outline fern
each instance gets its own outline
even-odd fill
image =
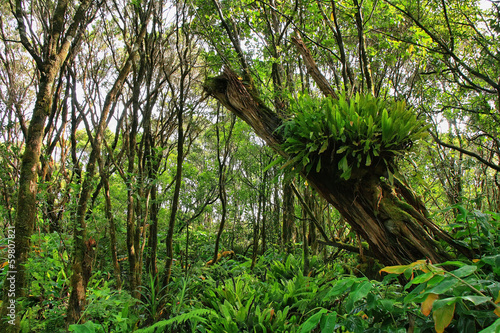
[[[206,323],[207,319],[203,318],[209,315],[213,315],[217,316],[216,312],[210,309],[195,309],[189,312],[181,314],[167,320],[160,321],[149,327],[137,330],[136,333],[150,333],[159,332],[165,328],[174,324],[181,324],[185,322],[190,321]]]
[[[370,95],[365,96],[358,94],[351,99],[343,95],[337,100],[329,98],[320,99],[303,96],[290,104],[294,116],[282,125],[281,129],[284,137],[283,150],[288,154],[288,158],[283,167],[297,172],[309,173],[312,169],[319,173],[325,167],[338,172],[338,176],[344,180],[361,177],[367,172],[375,173],[382,175],[386,170],[380,166],[392,167],[394,157],[403,153],[409,149],[414,142],[424,137],[427,133],[425,123],[418,119],[414,111],[402,102],[388,102]]]

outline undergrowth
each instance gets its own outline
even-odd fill
[[[274,249],[260,256],[252,271],[250,259],[239,254],[233,259],[226,258],[211,266],[196,264],[187,271],[178,265],[173,267],[171,283],[164,289],[154,284],[158,277],[144,276],[140,300],[136,300],[126,290],[116,291],[110,274],[97,270],[89,281],[86,310],[80,323],[68,327],[71,332],[327,332],[476,332],[487,333],[500,331],[500,255],[497,250],[499,242],[499,214],[486,214],[462,209],[456,218],[462,228],[450,224],[456,231],[456,240],[466,242],[471,240],[477,249],[486,249],[485,254],[472,261],[462,259],[437,264],[422,260],[406,265],[383,268],[374,276],[361,268],[356,256],[343,254],[334,261],[317,256],[309,257],[309,269],[305,273],[302,254],[298,245],[291,254],[284,254]],[[21,326],[23,332],[65,332],[64,317],[68,298],[70,269],[68,257],[64,248],[58,249],[59,239],[48,234],[33,237],[37,250],[30,259],[29,271],[31,279],[29,296],[21,300],[26,311],[22,313]]]
[[[487,256],[474,262],[456,261],[436,265],[422,260],[406,266],[385,267],[381,272],[383,278],[378,281],[346,274],[344,268],[337,264],[319,265],[311,276],[303,276],[301,256],[287,255],[267,255],[260,258],[253,271],[250,271],[251,260],[236,261],[230,260],[221,263],[210,269],[200,269],[197,276],[174,279],[169,288],[171,297],[163,319],[148,327],[139,328],[140,320],[129,330],[142,333],[152,332],[359,332],[443,332],[446,327],[446,332],[497,332],[500,327],[498,304],[500,289],[500,255]],[[93,322],[88,322],[83,325],[74,325],[69,329],[75,332],[124,332],[119,329],[105,330]],[[217,280],[212,277],[211,272],[217,272]],[[447,271],[441,267],[456,267]]]

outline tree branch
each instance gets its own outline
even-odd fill
[[[467,150],[460,147],[455,146],[451,144],[446,143],[440,140],[435,134],[430,131],[429,132],[434,139],[436,143],[445,147],[456,150],[464,154],[472,157],[475,158],[487,166],[497,171],[500,171],[500,166],[490,162],[485,159],[479,155],[473,152]]]
[[[337,95],[327,80],[324,76],[320,71],[310,52],[299,35],[297,30],[297,36],[292,37],[292,41],[301,55],[306,65],[307,70],[325,96],[330,96],[337,99],[338,97]]]

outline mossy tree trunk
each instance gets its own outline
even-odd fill
[[[117,252],[116,225],[112,210],[111,198],[110,193],[109,175],[108,171],[101,161],[99,161],[100,173],[101,179],[103,183],[105,202],[105,214],[107,219],[109,223],[110,247],[111,258],[112,262],[114,277],[116,281],[116,289],[121,291],[122,287],[121,271],[118,259]]]
[[[441,262],[450,258],[449,253],[439,245],[438,240],[443,240],[455,249],[468,256],[472,255],[471,251],[457,244],[452,238],[426,217],[425,208],[410,190],[396,179],[392,184],[380,174],[369,174],[346,181],[338,178],[335,165],[323,166],[319,173],[314,170],[304,176],[315,189],[346,218],[350,225],[369,245],[374,256],[384,264],[391,265],[405,264],[425,257],[435,262]],[[286,156],[280,145],[284,141],[278,129],[283,121],[258,98],[254,87],[245,85],[234,72],[226,68],[222,75],[207,81],[205,85],[206,91],[252,127],[257,134],[279,153]]]
[[[24,153],[22,159],[21,171],[19,181],[18,201],[16,214],[15,225],[12,229],[14,233],[9,233],[9,244],[15,244],[14,259],[9,261],[9,272],[15,272],[13,278],[15,282],[15,289],[12,295],[14,301],[19,297],[26,296],[26,271],[24,265],[28,258],[30,246],[30,238],[33,232],[35,222],[37,213],[37,202],[36,198],[38,191],[38,185],[37,172],[40,161],[40,157],[44,130],[44,124],[50,112],[52,99],[51,97],[52,87],[58,68],[54,66],[54,68],[47,73],[42,73],[40,80],[40,87],[30,123]],[[19,316],[14,317],[15,326],[5,322],[4,321],[9,311],[7,308],[11,299],[6,297],[9,293],[8,287],[10,283],[4,283],[4,298],[1,313],[2,323],[0,326],[2,332],[17,332],[19,329]],[[6,278],[12,278],[9,273]]]
[[[216,238],[213,258],[213,262],[216,263],[218,259],[218,255],[222,233],[224,229],[227,217],[227,202],[226,183],[231,167],[231,160],[230,156],[231,152],[231,139],[236,119],[233,115],[230,120],[229,129],[225,130],[225,122],[223,116],[221,120],[221,107],[219,106],[217,110],[216,135],[217,139],[217,150],[218,172],[218,181],[219,199],[221,203],[221,218]]]
[[[50,27],[46,33],[45,44],[40,47],[34,44],[39,41],[38,37],[29,36],[32,30],[27,30],[25,23],[32,24],[35,19],[24,11],[25,5],[22,0],[18,0],[10,4],[18,24],[19,36],[22,44],[35,61],[39,75],[38,90],[35,104],[26,137],[19,182],[18,202],[14,229],[15,233],[11,234],[15,245],[14,260],[10,260],[10,270],[15,276],[15,289],[13,294],[9,292],[10,284],[4,283],[4,299],[0,313],[1,317],[0,332],[19,332],[20,313],[17,313],[10,323],[4,320],[9,312],[7,308],[11,301],[26,295],[26,271],[24,266],[28,257],[31,237],[35,223],[37,212],[37,205],[38,181],[37,177],[44,134],[45,123],[51,112],[54,94],[54,85],[57,78],[63,72],[65,63],[71,58],[73,47],[77,45],[84,28],[89,21],[87,15],[93,2],[89,0],[81,1],[73,17],[68,17],[68,12],[71,12],[69,1],[65,0],[58,1],[51,14]]]
[[[289,182],[283,182],[283,208],[282,239],[282,245],[286,248],[287,252],[291,252],[291,247],[292,237],[294,222],[294,199],[293,190]]]
[[[112,108],[121,92],[126,79],[132,69],[133,61],[137,54],[137,50],[132,50],[122,67],[113,86],[106,96],[98,125],[92,139],[92,149],[87,163],[85,175],[84,176],[76,210],[76,220],[74,223],[74,250],[72,266],[73,273],[71,279],[71,292],[68,307],[66,321],[68,325],[80,321],[86,305],[86,289],[92,268],[92,263],[87,260],[89,256],[89,240],[87,240],[86,219],[88,202],[92,191],[94,187],[94,179],[97,163],[100,156],[103,138],[107,124],[106,122]],[[141,26],[135,41],[135,45],[139,45],[145,37],[148,20],[146,19]],[[91,129],[87,127],[87,133],[92,137]]]

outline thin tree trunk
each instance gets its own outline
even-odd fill
[[[281,211],[280,188],[280,183],[275,181],[273,191],[274,198],[273,201],[273,215],[272,238],[272,244],[279,244],[281,239],[281,226],[280,221]],[[278,177],[278,170],[275,170],[274,177]]]
[[[356,7],[355,19],[358,33],[358,41],[360,57],[360,61],[362,65],[363,76],[366,82],[367,89],[370,94],[374,95],[374,87],[370,65],[367,54],[366,49],[366,44],[364,32],[364,25],[361,5],[359,4],[358,0],[353,0]]]
[[[307,202],[304,202],[302,213],[301,229],[302,233],[302,239],[303,261],[303,275],[306,276],[308,275],[310,270],[309,259],[309,250],[307,232],[308,220],[308,216],[311,212]],[[308,199],[309,195],[306,187],[304,190],[304,196],[306,197],[306,201],[310,201]],[[311,222],[314,216],[310,216]]]
[[[352,78],[349,74],[350,70],[349,61],[348,63],[343,40],[342,33],[340,29],[339,20],[336,5],[336,1],[331,1],[333,24],[332,24],[330,19],[325,14],[320,1],[317,1],[318,6],[324,19],[324,22],[326,22],[332,31],[335,37],[339,50],[340,60],[342,67],[342,77],[345,91],[350,91],[350,87],[352,87],[354,82]]]
[[[227,198],[225,186],[225,174],[221,165],[219,167],[219,198],[221,202],[221,208],[222,210],[221,215],[221,219],[218,230],[215,243],[214,252],[213,263],[216,263],[218,260],[218,254],[220,243],[220,241],[225,225],[227,213]]]
[[[310,246],[312,255],[316,255],[318,246],[316,231],[315,221],[312,219],[310,219],[308,229],[307,241],[309,246]],[[315,213],[316,209],[315,208],[316,206],[314,200],[313,193],[306,188],[305,192],[304,190],[305,200],[307,205],[311,211],[315,218],[317,223],[319,224],[318,217]]]
[[[264,254],[267,248],[267,240],[266,236],[267,226],[266,221],[267,223],[267,215],[266,210],[267,206],[266,204],[268,199],[266,194],[267,181],[268,171],[265,171],[263,177],[261,184],[260,194],[262,197],[262,205],[261,224],[262,244],[261,253]]]
[[[100,120],[94,137],[93,148],[88,160],[85,178],[83,182],[76,213],[76,221],[74,227],[74,236],[75,242],[74,246],[73,269],[73,274],[71,278],[71,291],[67,314],[67,324],[78,322],[85,307],[85,298],[86,288],[90,275],[89,267],[85,265],[86,249],[86,225],[85,218],[88,202],[93,186],[92,184],[97,160],[100,153],[101,145],[108,116],[112,106],[117,98],[128,75],[132,67],[132,62],[135,56],[136,51],[133,51],[129,56],[118,76],[112,88],[107,94],[102,111]],[[141,31],[137,37],[136,43],[140,43],[146,32],[146,22],[142,27]]]
[[[262,204],[263,206],[262,199],[263,201],[262,196],[259,192],[258,203],[258,208],[257,215],[255,220],[253,233],[252,252],[252,260],[250,269],[253,270],[255,266],[258,255],[259,234],[260,228],[260,226],[259,228],[262,211]]]
[[[179,202],[179,198],[182,180],[182,175],[184,155],[184,143],[185,139],[184,135],[184,112],[190,109],[187,103],[189,89],[192,83],[191,78],[193,65],[192,61],[197,58],[193,53],[193,42],[187,22],[188,18],[188,12],[185,7],[176,11],[176,35],[175,44],[177,55],[179,58],[179,79],[178,84],[174,84],[171,77],[167,75],[166,79],[170,88],[174,96],[172,102],[175,106],[177,121],[177,169],[175,177],[175,184],[166,239],[166,265],[163,280],[162,279],[163,286],[167,286],[171,278],[171,272],[173,260],[173,237],[176,218]],[[185,6],[185,3],[179,3],[179,6]]]
[[[177,136],[178,136],[177,149],[177,169],[175,177],[175,184],[171,207],[170,215],[166,240],[166,256],[167,254],[165,271],[163,279],[163,286],[167,286],[169,284],[171,277],[171,272],[173,260],[173,238],[175,223],[178,207],[180,191],[182,180],[182,172],[184,152],[184,141],[183,118],[183,109],[179,106],[177,112],[178,127]]]
[[[307,236],[307,220],[306,216],[308,215],[306,213],[303,209],[302,216],[302,224],[301,222],[302,230],[302,239],[303,261],[303,275],[306,276],[309,274],[310,267],[309,262],[309,250]]]
[[[227,135],[225,130],[223,131],[224,137],[223,149],[222,147],[221,132],[220,127],[224,128],[224,124],[220,120],[220,104],[217,110],[217,122],[216,126],[217,146],[217,155],[219,175],[219,180],[218,184],[219,192],[219,198],[221,202],[221,206],[222,210],[221,215],[221,220],[216,238],[213,262],[215,264],[218,260],[218,253],[220,245],[220,240],[224,229],[227,216],[227,203],[226,182],[227,174],[230,168],[228,164],[228,159],[230,152],[231,139],[235,122],[235,117],[232,115],[229,131],[228,129]]]
[[[157,255],[158,239],[157,235],[158,227],[158,216],[160,205],[157,201],[157,194],[158,190],[156,185],[153,185],[151,192],[151,214],[150,212],[151,219],[149,228],[148,249],[149,249],[146,264],[146,269],[147,273],[152,275],[156,277],[158,272],[157,263]]]
[[[111,199],[110,195],[109,176],[106,171],[101,168],[101,177],[103,184],[104,189],[105,205],[105,214],[107,219],[109,223],[110,237],[110,250],[111,254],[114,277],[116,281],[116,289],[120,291],[122,287],[121,272],[120,266],[118,261],[117,252],[116,227],[115,222],[112,211]]]
[[[138,186],[136,181],[137,175],[135,172],[135,167],[138,124],[139,101],[139,97],[142,80],[144,73],[144,68],[143,57],[141,57],[139,72],[135,73],[133,83],[134,83],[132,99],[131,119],[128,146],[128,164],[126,177],[127,195],[127,217],[126,221],[127,229],[127,245],[129,268],[129,290],[134,298],[140,298],[139,286],[138,282],[139,250],[136,241],[137,233],[136,222],[139,218],[136,214],[136,206],[141,205],[133,198],[139,197],[138,190]]]
[[[282,244],[289,253],[291,250],[291,243],[294,221],[294,199],[292,187],[290,183],[283,181],[283,214],[282,237]]]
[[[224,149],[224,157],[220,156],[222,155],[221,138],[220,127],[225,125],[223,123],[221,126],[220,113],[220,105],[218,105],[217,110],[216,134],[217,140],[217,149],[218,171],[219,175],[218,179],[219,199],[221,203],[221,218],[216,238],[214,249],[214,253],[212,261],[215,264],[218,260],[218,254],[220,243],[220,241],[225,224],[227,211],[227,198],[225,186],[226,184],[225,164],[227,151]],[[224,145],[227,147],[227,144]]]

